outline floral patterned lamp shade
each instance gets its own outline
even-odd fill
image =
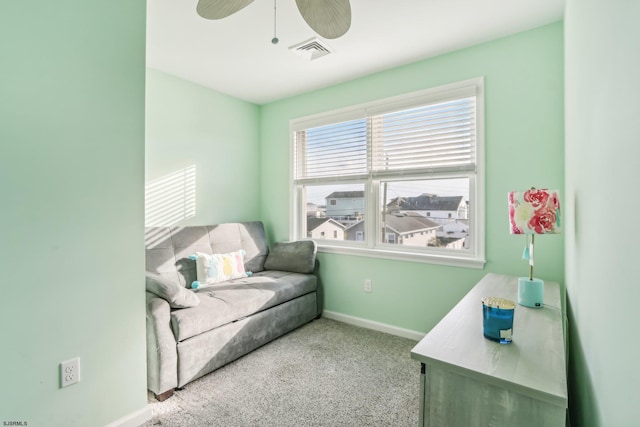
[[[509,193],[509,208],[510,230],[511,234],[555,234],[560,233],[560,207],[559,194],[558,190],[538,189],[533,188],[525,191],[513,191]]]
[[[533,278],[534,254],[534,239],[536,234],[556,234],[561,232],[559,190],[553,190],[532,188],[524,191],[512,191],[508,195],[510,234],[527,234],[527,242],[522,258],[529,261],[529,278],[519,278],[519,288],[518,303],[529,307],[539,308],[543,306],[543,280]],[[531,235],[530,243],[528,235]]]

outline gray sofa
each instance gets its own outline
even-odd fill
[[[321,311],[317,276],[314,274],[316,246],[312,241],[273,244],[270,252],[262,222],[245,222],[205,226],[173,227],[150,227],[145,230],[147,303],[147,372],[148,388],[160,401],[170,397],[174,390],[246,354],[264,344],[318,317]],[[196,278],[196,262],[192,258],[195,253],[222,254],[244,249],[244,267],[249,276],[203,286],[194,290],[190,289]]]

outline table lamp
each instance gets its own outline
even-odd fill
[[[534,240],[536,234],[555,234],[560,233],[560,210],[559,191],[553,190],[532,188],[524,191],[513,191],[508,194],[510,229],[510,234],[526,234],[527,241],[522,258],[529,261],[529,277],[519,277],[518,282],[518,304],[528,307],[537,308],[543,308],[544,281],[533,277],[534,257]]]

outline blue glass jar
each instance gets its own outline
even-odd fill
[[[513,301],[497,297],[482,297],[483,319],[483,333],[486,338],[504,344],[508,344],[512,342],[513,322],[515,308],[515,304]]]

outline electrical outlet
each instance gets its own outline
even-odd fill
[[[61,388],[74,384],[80,381],[80,358],[75,358],[64,362],[60,363],[60,384]]]
[[[367,292],[372,292],[372,283],[370,279],[365,279],[364,282],[364,291]]]

